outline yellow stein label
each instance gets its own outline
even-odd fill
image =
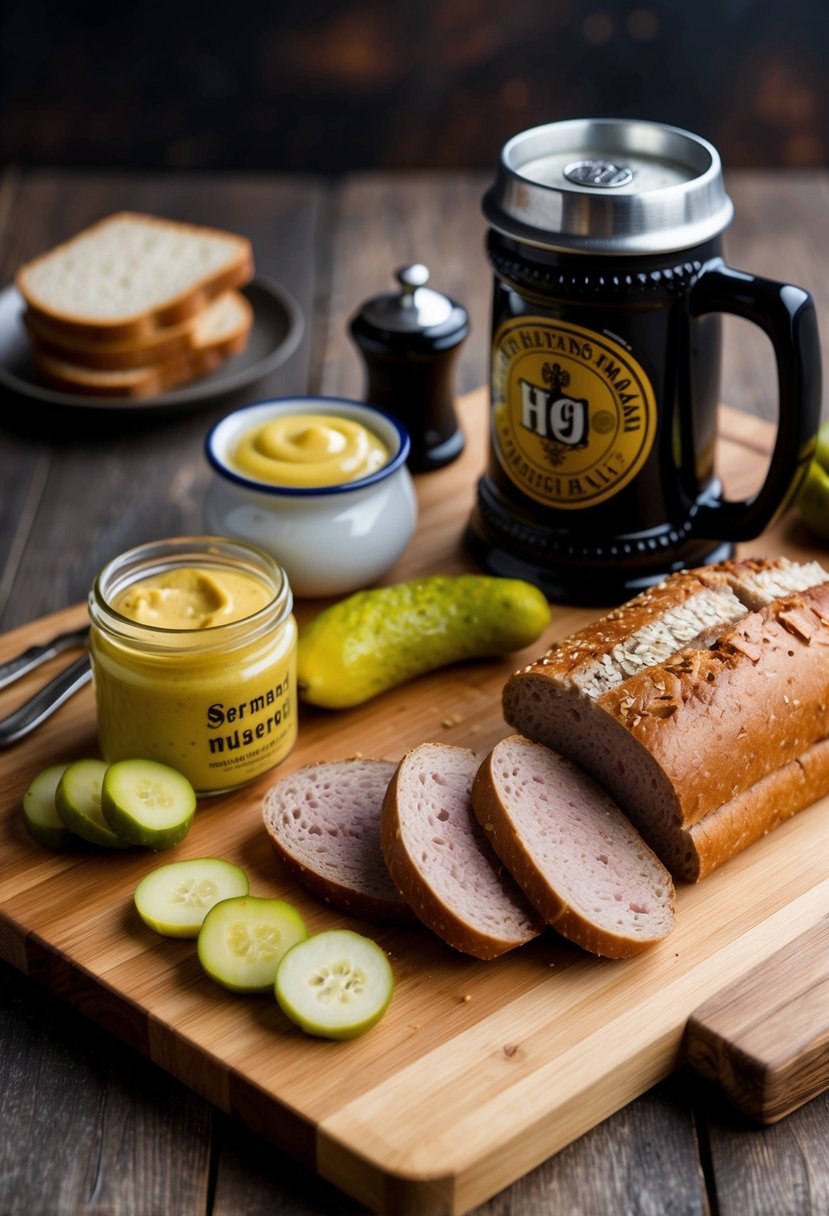
[[[641,469],[652,449],[657,421],[655,397],[648,376],[626,348],[606,336],[570,323],[541,317],[514,318],[500,326],[493,340],[493,443],[499,461],[507,475],[521,491],[545,506],[567,509],[587,508],[605,502],[629,484]]]

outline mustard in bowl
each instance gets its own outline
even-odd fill
[[[97,576],[89,597],[90,643],[101,753],[108,762],[134,757],[159,760],[183,772],[199,794],[219,793],[247,783],[280,763],[292,751],[296,738],[296,625],[288,577],[270,555],[250,545],[220,537],[184,537],[141,545],[111,560]]]
[[[408,434],[396,419],[375,407],[341,398],[288,398],[263,402],[234,411],[213,427],[206,439],[206,455],[214,474],[205,499],[205,524],[209,531],[247,540],[269,551],[287,572],[294,592],[301,596],[337,596],[371,584],[387,572],[408,545],[416,526],[417,504],[413,483],[406,465],[410,445]]]

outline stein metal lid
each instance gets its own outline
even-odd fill
[[[727,227],[733,215],[733,205],[725,190],[719,153],[708,141],[681,129],[652,122],[616,119],[585,119],[548,124],[519,133],[503,145],[496,180],[483,199],[483,212],[492,226],[507,235],[534,246],[563,251],[611,254],[654,254],[692,247],[715,237]]]

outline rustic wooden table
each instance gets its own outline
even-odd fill
[[[0,180],[0,278],[5,285],[21,262],[108,211],[126,207],[239,229],[252,237],[259,269],[293,293],[307,321],[297,354],[263,382],[235,398],[165,419],[137,417],[115,425],[74,418],[68,426],[36,403],[4,393],[0,412],[0,631],[82,599],[103,560],[143,540],[198,530],[207,472],[200,446],[207,427],[234,403],[297,392],[361,395],[363,372],[346,330],[348,318],[365,296],[390,288],[393,268],[416,259],[430,265],[434,285],[467,305],[473,326],[458,365],[458,390],[471,390],[486,378],[490,276],[483,252],[479,200],[486,180],[475,173],[358,176],[333,182],[300,177],[163,175],[158,177],[7,170]],[[322,1182],[8,967],[1,966],[0,1000],[0,1214],[116,1213],[120,1216],[253,1216],[260,1212],[315,1216],[361,1212],[361,1206]],[[829,1211],[829,1096],[820,1097],[770,1130],[753,1128],[714,1092],[680,1071],[477,1210],[476,1216],[570,1213],[718,1213],[722,1216],[805,1216]],[[738,213],[726,243],[731,265],[800,284],[814,293],[821,318],[829,316],[829,173],[745,172],[726,178]],[[773,417],[774,377],[768,344],[744,322],[727,320],[723,400],[757,415]]]

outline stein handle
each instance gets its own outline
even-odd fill
[[[750,275],[720,264],[702,274],[690,292],[690,310],[693,317],[715,312],[736,314],[758,325],[769,336],[776,358],[778,386],[778,415],[777,434],[766,478],[758,492],[748,500],[713,499],[701,503],[694,522],[695,535],[735,541],[753,540],[793,500],[813,455],[821,408],[821,359],[815,307],[812,297],[803,289]]]

